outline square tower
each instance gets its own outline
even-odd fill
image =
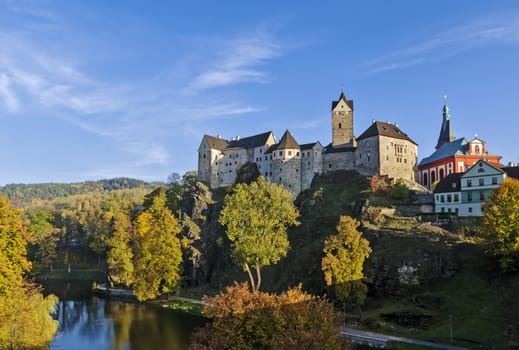
[[[332,147],[335,148],[337,147],[356,146],[355,138],[353,132],[353,100],[346,100],[343,90],[338,100],[332,102]]]

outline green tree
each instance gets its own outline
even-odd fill
[[[337,234],[330,236],[324,243],[323,251],[324,255],[321,264],[327,286],[335,286],[336,297],[341,301],[360,305],[363,303],[367,289],[362,282],[363,274],[363,265],[365,260],[372,251],[367,240],[363,238],[361,234],[357,229],[360,224],[357,220],[348,216],[341,216],[337,228]]]
[[[134,282],[134,292],[139,300],[151,299],[161,294],[174,290],[181,278],[180,272],[180,265],[182,261],[182,255],[180,242],[177,236],[180,231],[178,222],[166,205],[166,197],[163,190],[153,200],[151,206],[138,217],[137,221],[135,245]]]
[[[130,286],[134,270],[132,244],[132,225],[130,217],[124,213],[120,212],[113,217],[112,224],[113,235],[108,241],[108,247],[107,262],[110,279],[116,283],[121,283],[128,287]]]
[[[44,298],[38,289],[24,281],[24,276],[30,268],[31,264],[26,258],[26,246],[27,242],[24,236],[25,231],[22,222],[22,213],[17,208],[11,208],[8,199],[0,196],[0,349],[15,349],[42,348],[51,340],[57,329],[58,323],[49,315],[54,309],[57,299],[52,295]]]
[[[261,284],[261,268],[277,262],[287,254],[289,247],[289,243],[287,235],[287,226],[292,225],[299,225],[298,219],[299,213],[292,200],[292,195],[280,185],[267,181],[263,177],[259,177],[257,181],[250,184],[237,184],[233,193],[225,197],[224,207],[221,212],[219,222],[227,227],[226,233],[233,245],[233,255],[238,263],[248,274],[253,291],[258,291]],[[252,268],[256,272],[253,276]]]
[[[49,210],[36,210],[29,213],[29,224],[28,229],[31,234],[31,242],[35,247],[35,254],[36,261],[40,263],[43,266],[49,266],[52,272],[53,264],[57,259],[58,254],[57,249],[57,240],[59,240],[59,235],[60,230],[54,226],[54,214]]]
[[[492,192],[488,200],[483,207],[483,223],[481,232],[486,244],[486,249],[488,254],[495,256],[499,259],[499,264],[504,271],[514,271],[519,269],[519,181],[508,177],[499,187]]]

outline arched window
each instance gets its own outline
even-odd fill
[[[480,153],[480,149],[479,145],[476,145],[475,148],[475,153],[478,154]]]
[[[431,184],[435,182],[436,181],[435,172],[433,171],[431,171]]]
[[[426,186],[428,185],[428,177],[427,173],[423,173],[423,185]]]
[[[439,171],[439,180],[443,179],[444,177],[444,170],[442,167]]]
[[[339,130],[340,129],[342,128],[342,124],[340,122],[338,125]]]

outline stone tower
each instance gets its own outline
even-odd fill
[[[353,100],[347,100],[343,90],[338,100],[332,102],[332,148],[351,146],[356,146],[356,143],[353,132]]]
[[[301,190],[301,150],[299,145],[290,132],[286,130],[279,143],[275,145],[272,151],[272,181],[281,184],[295,196],[299,194]]]

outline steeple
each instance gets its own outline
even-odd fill
[[[444,144],[449,143],[455,140],[455,137],[453,131],[451,127],[450,118],[449,108],[448,108],[446,100],[447,98],[448,97],[444,96],[445,103],[443,107],[443,119],[441,128],[440,133],[436,147],[436,149],[437,149],[441,148]]]

